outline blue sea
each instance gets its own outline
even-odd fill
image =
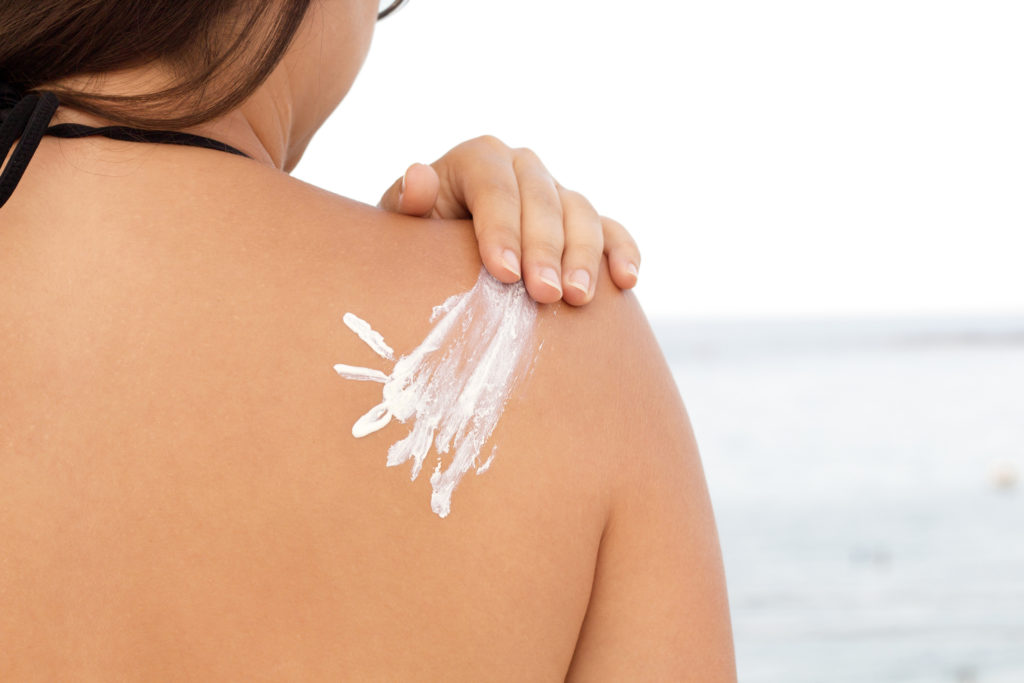
[[[692,320],[652,321],[694,425],[713,502],[725,560],[740,682],[1024,683],[1024,317],[937,319]]]

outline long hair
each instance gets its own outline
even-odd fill
[[[146,128],[185,128],[213,119],[238,106],[264,82],[285,53],[309,9],[311,0],[3,0],[0,4],[0,79],[23,90],[46,89],[56,93],[61,103],[130,126]],[[126,95],[101,94],[49,85],[66,78],[112,72],[153,63],[164,65],[172,77],[171,84],[151,92]],[[180,112],[184,102],[186,114],[168,115],[169,106]]]

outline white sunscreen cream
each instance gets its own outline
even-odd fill
[[[373,330],[367,322],[350,313],[346,313],[343,317],[343,322],[379,355],[388,360],[394,360],[393,350],[390,346],[386,344],[381,334]]]
[[[411,479],[416,480],[432,442],[438,454],[438,463],[430,479],[432,487],[431,510],[443,518],[449,514],[453,489],[474,463],[498,422],[513,387],[534,359],[532,344],[537,305],[528,295],[522,281],[509,285],[497,281],[483,267],[472,290],[452,296],[435,308],[429,322],[435,323],[423,341],[414,350],[398,359],[389,375],[378,370],[341,364],[333,365],[338,374],[347,379],[382,382],[383,400],[355,422],[351,431],[357,439],[385,427],[393,417],[403,423],[413,418],[416,422],[409,434],[389,447],[386,466],[397,466],[413,458]],[[346,313],[343,322],[384,359],[393,359],[393,351],[370,325],[351,313]],[[488,470],[494,457],[496,445],[485,463],[475,468],[478,475]],[[453,452],[448,467],[442,470],[440,454]]]

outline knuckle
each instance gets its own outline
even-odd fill
[[[536,191],[531,193],[530,197],[532,203],[539,207],[541,211],[559,221],[564,218],[563,211],[563,204],[556,192],[552,192],[540,186]]]
[[[526,148],[518,148],[513,151],[512,164],[516,172],[522,181],[538,188],[543,188],[543,191],[549,193],[560,202],[562,189],[541,160],[533,151]]]
[[[521,216],[518,204],[506,200],[499,191],[487,201],[483,209],[475,212],[472,217],[478,237],[483,237],[488,239],[511,234],[515,235],[517,240],[520,232]]]
[[[601,221],[606,230],[616,231],[621,232],[625,232],[625,229],[623,225],[617,221],[611,218],[602,215],[600,218]]]
[[[556,181],[556,186],[565,199],[585,209],[593,209],[592,205],[586,197],[579,192],[560,185]],[[596,210],[593,212],[596,217],[597,213]]]
[[[596,209],[592,205],[581,193],[572,193],[567,203],[571,202],[574,211],[577,212],[587,220],[590,225],[592,225],[595,232],[603,234],[605,232],[605,228]]]
[[[507,211],[521,213],[522,195],[518,183],[512,182],[500,182],[493,186],[497,203],[505,207]]]
[[[602,216],[601,220],[604,231],[608,237],[608,241],[617,247],[637,249],[636,243],[632,236],[621,223],[607,217]]]
[[[489,134],[485,134],[473,139],[472,142],[482,145],[493,150],[500,150],[504,151],[508,150],[508,146],[498,138],[496,136]]]
[[[518,183],[505,179],[495,179],[487,183],[483,193],[485,197],[485,205],[492,211],[520,212],[521,195]]]
[[[551,235],[546,235],[540,236],[528,242],[526,250],[531,256],[541,256],[546,257],[560,263],[564,245],[562,239],[562,234],[559,232],[557,236]]]
[[[540,162],[540,158],[538,154],[530,148],[526,147],[518,147],[513,149],[516,155],[522,159],[532,163],[539,164]]]
[[[639,254],[639,249],[636,243],[627,233],[625,238],[612,245],[618,249],[627,251],[633,254]]]
[[[485,220],[478,222],[477,234],[479,240],[487,242],[493,241],[498,242],[509,242],[511,237],[512,243],[518,243],[520,233],[520,229],[516,218],[510,216],[504,217],[492,216]]]
[[[592,241],[574,244],[566,248],[566,261],[588,263],[595,263],[599,261],[603,255],[603,245]]]

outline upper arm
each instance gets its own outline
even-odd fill
[[[598,556],[590,600],[566,681],[656,680],[733,681],[736,676],[724,572],[714,519],[698,451],[685,409],[662,353],[633,294],[605,291],[602,296],[619,298],[602,331],[577,330],[590,346],[579,360],[591,368],[587,381],[592,397],[587,402],[588,419],[600,434],[598,447],[610,478],[609,508]]]

